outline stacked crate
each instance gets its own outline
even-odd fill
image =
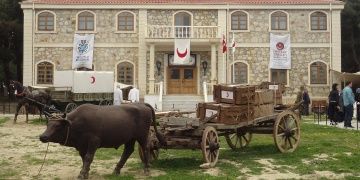
[[[270,90],[256,90],[255,93],[254,112],[254,117],[256,118],[268,116],[273,114],[274,110],[274,92]]]
[[[220,85],[214,85],[214,91],[213,93],[215,102],[209,103],[199,103],[197,113],[198,118],[202,121],[208,121],[208,119],[212,119],[209,122],[228,124],[238,124],[242,122],[246,122],[250,121],[254,119],[254,113],[255,91],[255,86],[244,86]],[[210,117],[214,116],[214,118]]]
[[[285,92],[285,85],[276,83],[266,82],[264,82],[262,83],[256,88],[264,90],[269,90],[269,88],[271,85],[275,85],[279,88],[276,90],[272,90],[274,95],[273,94],[274,100],[274,104],[278,105],[282,105],[283,103],[282,97],[284,92]]]

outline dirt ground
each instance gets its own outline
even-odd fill
[[[0,165],[2,169],[0,174],[5,175],[5,177],[0,177],[1,180],[2,178],[11,179],[76,179],[81,167],[81,159],[76,150],[72,148],[61,146],[58,144],[50,143],[48,152],[44,167],[41,172],[40,176],[36,176],[41,166],[47,146],[47,143],[41,143],[38,138],[41,133],[45,130],[45,126],[26,124],[23,116],[19,116],[17,124],[13,124],[12,120],[7,121],[0,129]],[[92,164],[90,174],[90,179],[103,179],[103,176],[111,174],[114,167],[119,159],[114,159],[112,160],[95,160]],[[127,163],[135,163],[140,160],[132,158],[134,159],[129,159]],[[127,171],[129,169],[123,168],[122,173]],[[152,173],[160,173],[156,171],[152,171]],[[14,116],[8,116],[12,119]],[[121,154],[119,150],[119,158]]]

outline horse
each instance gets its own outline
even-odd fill
[[[30,107],[37,107],[37,110],[38,108],[40,114],[40,118],[42,118],[42,116],[44,108],[42,104],[46,105],[50,105],[51,103],[51,96],[45,92],[41,91],[39,91],[36,93],[31,92],[29,88],[22,85],[20,82],[16,81],[10,81],[10,89],[12,89],[16,92],[15,95],[18,101],[14,119],[14,123],[16,123],[18,114],[19,111],[22,106],[25,106],[26,118],[26,123],[28,123],[28,112],[30,111]]]

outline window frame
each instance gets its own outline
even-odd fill
[[[317,60],[310,62],[308,65],[308,85],[313,86],[328,86],[329,84],[329,68],[328,63],[325,62],[321,60]],[[326,81],[326,83],[312,83],[311,74],[312,70],[311,72],[311,66],[315,63],[323,63],[321,64],[325,65]]]
[[[97,23],[97,18],[96,13],[92,12],[94,11],[85,10],[83,11],[81,11],[76,14],[76,33],[96,33]],[[94,29],[92,30],[79,30],[79,16],[82,12],[83,13],[86,12],[93,14],[94,18]]]
[[[136,13],[132,12],[133,11],[123,10],[125,11],[121,11],[117,13],[116,12],[115,19],[115,33],[136,33],[137,29],[137,17]],[[129,13],[133,15],[133,30],[119,30],[119,15],[122,13]]]
[[[192,38],[193,36],[193,28],[194,26],[193,13],[190,12],[190,11],[180,10],[182,11],[177,11],[173,13],[173,18],[172,25],[175,38],[182,38],[180,39],[187,38]],[[184,25],[180,26],[176,25],[176,15],[181,13],[185,13],[189,15],[190,17],[190,26],[182,26]],[[181,27],[185,28],[185,29],[186,32],[186,28],[188,28],[188,32],[187,34],[185,33],[185,35],[187,36],[183,36],[184,34],[180,37],[177,33],[181,33],[176,31],[176,27]],[[182,34],[183,33],[185,32],[183,32],[184,30],[182,30]]]
[[[54,84],[54,78],[55,68],[55,64],[53,62],[45,60],[37,62],[35,67],[36,69],[35,73],[36,81],[36,85],[51,86],[55,85]],[[39,65],[42,63],[47,63],[52,65],[52,82],[50,83],[39,83]],[[46,78],[45,76],[44,81]]]
[[[247,85],[249,84],[250,72],[250,67],[248,63],[244,61],[235,61],[231,63],[230,68],[231,66],[230,75],[230,79],[232,84],[235,84],[234,79],[234,72],[235,72],[234,70],[235,64],[240,63],[244,64],[245,65],[246,65],[247,74],[246,75],[246,83],[239,83],[242,85]]]
[[[285,86],[289,86],[289,81],[290,77],[289,76],[289,71],[291,70],[287,69],[269,69],[269,82],[273,82],[272,79],[272,70],[282,70],[286,71],[286,82]]]
[[[117,83],[119,83],[123,84],[125,83],[119,82],[119,77],[118,66],[123,63],[128,63],[132,65],[133,69],[132,76],[133,74],[133,84],[125,84],[126,85],[135,85],[136,83],[136,67],[134,63],[130,61],[126,60],[122,61],[118,61],[120,62],[116,63],[115,68],[115,76],[116,74],[115,79]]]
[[[234,10],[236,11],[232,11],[229,15],[228,22],[229,20],[228,24],[230,25],[230,32],[250,32],[250,17],[248,12],[241,10]],[[238,29],[236,30],[232,29],[232,17],[234,13],[243,13],[245,14],[247,18],[247,22],[246,23],[247,29],[245,30]]]
[[[313,11],[309,13],[308,21],[309,25],[307,26],[309,27],[308,30],[310,32],[329,32],[329,23],[332,23],[330,22],[329,22],[328,13],[324,11],[322,11],[316,10],[318,11]],[[323,13],[325,15],[326,19],[326,29],[324,30],[313,30],[312,27],[312,15],[315,13]]]
[[[289,32],[290,30],[290,17],[288,12],[281,10],[277,10],[272,12],[269,14],[269,31],[272,32]],[[286,15],[286,28],[285,30],[281,29],[272,29],[272,18],[273,14],[278,13],[278,12],[283,13]]]
[[[56,29],[57,28],[56,23],[57,23],[56,18],[56,14],[52,11],[46,10],[42,10],[44,11],[40,11],[36,13],[36,21],[35,25],[36,29],[36,33],[55,33],[57,32]],[[48,13],[52,14],[54,19],[53,20],[53,30],[49,31],[51,30],[40,30],[39,27],[39,18],[40,14],[42,14],[43,13]]]

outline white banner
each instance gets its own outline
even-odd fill
[[[92,68],[93,60],[94,40],[94,34],[84,35],[84,36],[76,34],[75,33],[74,37],[73,58],[72,69],[83,68],[93,69]]]
[[[190,65],[194,64],[193,60],[194,59],[190,58],[190,39],[175,39],[174,59],[173,64],[174,65]]]
[[[290,34],[282,36],[273,34],[271,32],[270,37],[270,61],[269,68],[272,69],[291,69],[291,51]]]

